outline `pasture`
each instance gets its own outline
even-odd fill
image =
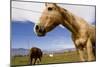
[[[38,64],[50,64],[59,63],[63,63],[76,62],[80,61],[79,55],[78,55],[76,51],[68,51],[70,52],[56,53],[55,53],[53,57],[51,57],[47,54],[43,54],[43,55],[41,63]],[[29,61],[28,58],[30,57],[26,56],[15,56],[11,58],[11,64],[12,66],[19,65],[29,65]]]

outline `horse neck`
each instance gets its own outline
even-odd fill
[[[78,18],[80,18],[67,11],[64,17],[64,21],[62,25],[64,26],[70,31],[75,34],[76,33],[77,33],[80,27],[78,22]]]

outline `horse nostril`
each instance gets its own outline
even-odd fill
[[[44,33],[45,31],[45,29],[43,27],[39,29],[39,32]]]
[[[45,31],[44,27],[42,26],[37,25],[36,24],[35,29],[38,33],[44,33]]]
[[[39,26],[37,24],[35,28],[37,31],[39,28]]]
[[[45,32],[45,28],[43,26],[41,30],[43,31],[41,32]]]

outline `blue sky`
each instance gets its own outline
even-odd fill
[[[57,27],[52,31],[48,33],[47,34],[45,37],[40,37],[36,36],[36,35],[33,30],[34,25],[35,24],[30,21],[12,21],[12,25],[11,23],[12,27],[11,30],[12,30],[11,34],[12,34],[11,38],[12,48],[27,48],[27,49],[36,46],[34,47],[38,47],[44,50],[57,50],[69,48],[73,48],[74,47],[73,43],[71,39],[71,34],[67,29],[59,27],[60,26]]]

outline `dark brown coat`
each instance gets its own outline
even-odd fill
[[[38,58],[41,63],[42,54],[43,54],[41,50],[42,49],[40,49],[36,47],[32,47],[30,50],[30,56],[29,54],[30,59],[30,63],[31,65],[34,58],[34,66],[37,60]]]

